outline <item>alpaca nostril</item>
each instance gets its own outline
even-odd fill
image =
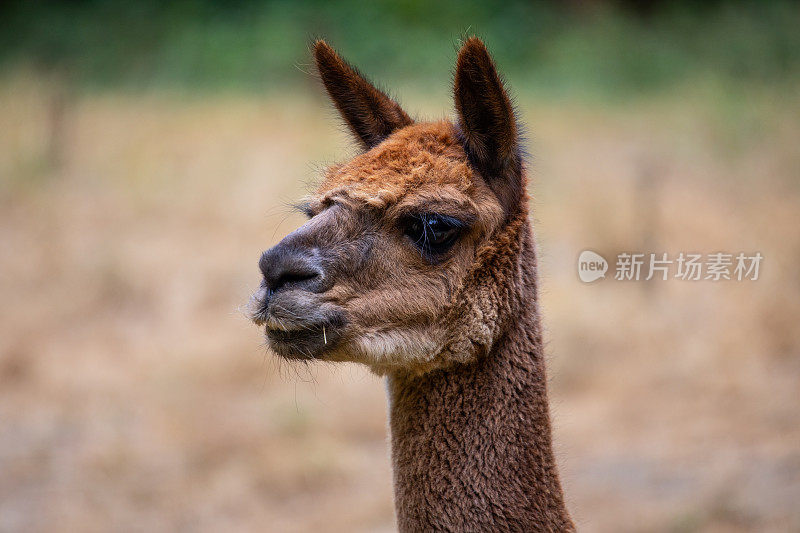
[[[259,262],[259,267],[264,277],[264,285],[268,293],[275,292],[287,286],[313,291],[323,278],[323,273],[315,257],[298,250],[279,245],[264,253]]]
[[[280,274],[280,276],[275,280],[272,283],[268,282],[268,289],[274,292],[287,285],[292,284],[298,286],[303,286],[306,282],[310,282],[321,275],[317,272],[312,272],[308,271],[304,272],[292,271],[288,271]]]

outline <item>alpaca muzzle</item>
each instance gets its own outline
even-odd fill
[[[341,338],[346,321],[342,310],[324,300],[323,295],[329,287],[318,249],[298,246],[297,235],[290,235],[274,247],[263,253],[259,261],[259,268],[263,276],[262,283],[251,299],[251,318],[255,323],[264,327],[269,347],[279,355],[292,359],[306,359],[321,358],[326,350],[333,349]]]

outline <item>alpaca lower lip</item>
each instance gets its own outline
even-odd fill
[[[271,349],[281,356],[293,359],[303,359],[318,358],[327,350],[334,347],[341,335],[340,328],[328,323],[307,324],[304,328],[287,330],[266,328],[266,338]]]
[[[283,329],[273,329],[267,328],[266,333],[269,338],[282,342],[290,342],[314,336],[326,336],[326,333],[323,327],[309,327],[307,328],[287,330]]]

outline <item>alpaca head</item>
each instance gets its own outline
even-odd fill
[[[259,265],[264,280],[253,298],[253,319],[265,328],[268,347],[284,358],[362,362],[378,373],[402,370],[420,372],[469,360],[488,350],[500,332],[510,308],[509,300],[521,235],[527,225],[526,196],[516,121],[509,98],[482,41],[472,37],[461,47],[455,71],[454,94],[457,122],[415,123],[398,104],[368,82],[323,41],[315,42],[314,53],[321,78],[330,96],[363,150],[360,155],[327,171],[318,189],[302,205],[310,220],[262,255]]]

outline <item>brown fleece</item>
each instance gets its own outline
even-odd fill
[[[566,510],[551,445],[551,430],[548,409],[546,379],[536,293],[536,259],[529,225],[526,220],[518,236],[523,244],[515,255],[513,269],[500,276],[508,275],[506,286],[513,296],[504,310],[512,320],[489,353],[478,357],[477,361],[419,375],[402,372],[392,373],[389,378],[391,445],[394,472],[396,509],[399,529],[404,532],[433,531],[508,531],[521,532],[544,531],[573,531],[574,527]]]

